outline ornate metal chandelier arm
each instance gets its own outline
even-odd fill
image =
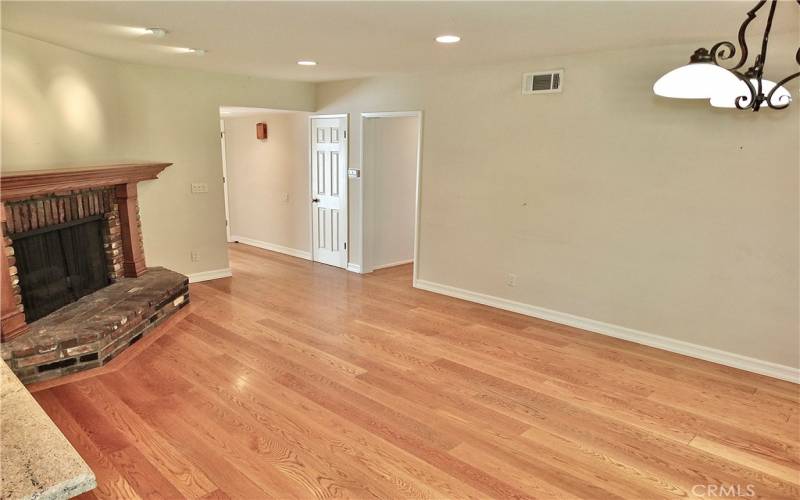
[[[796,78],[800,77],[800,72],[797,72],[788,76],[776,83],[776,84],[767,95],[765,100],[768,106],[773,109],[782,109],[788,107],[791,102],[791,97],[784,95],[782,101],[782,102],[773,103],[772,99],[776,91],[790,81]],[[800,65],[800,48],[798,48],[795,57],[796,62]],[[796,1],[800,4],[800,0]]]
[[[788,82],[796,78],[800,77],[800,72],[792,74],[778,82],[776,84],[767,95],[765,100],[768,106],[773,109],[782,109],[788,107],[791,102],[791,97],[788,95],[783,95],[780,103],[773,103],[772,98],[776,91],[782,87]],[[800,50],[798,50],[798,55],[800,55]]]
[[[777,4],[777,0],[772,0],[762,41],[761,51],[756,60],[755,67],[757,87],[756,92],[756,98],[752,103],[754,111],[758,111],[763,101],[768,101],[763,94],[763,71],[767,56],[767,51],[771,29]]]
[[[752,108],[757,98],[758,92],[747,76],[736,70],[731,70],[731,72],[741,80],[747,87],[750,93],[749,100],[747,95],[737,96],[734,102],[736,109],[742,110]]]
[[[756,18],[756,14],[763,6],[767,0],[760,0],[747,14],[747,18],[740,27],[738,34],[738,40],[741,51],[739,62],[735,66],[729,69],[735,70],[741,68],[746,62],[749,55],[746,38],[746,31],[750,23]],[[710,49],[710,56],[713,63],[720,66],[719,61],[731,59],[736,54],[736,48],[730,41],[724,41],[716,44]]]
[[[777,4],[777,0],[772,0],[762,41],[761,53],[757,59],[757,77],[760,81],[763,73],[763,68],[766,62],[767,54],[767,49],[772,25]]]

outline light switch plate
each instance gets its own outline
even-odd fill
[[[360,176],[360,170],[358,169],[348,169],[348,176],[352,178],[359,178]]]
[[[208,191],[208,184],[206,183],[192,183],[191,186],[191,192],[194,193],[207,193]]]

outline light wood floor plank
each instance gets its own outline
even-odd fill
[[[410,264],[363,275],[234,243],[229,249],[234,277],[190,285],[192,303],[151,336],[102,369],[30,387],[37,399],[97,474],[99,486],[83,498],[204,498],[208,499],[403,498],[449,499],[522,498],[692,498],[707,485],[752,487],[756,498],[800,498],[800,386],[557,324],[411,288]]]

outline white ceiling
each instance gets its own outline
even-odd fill
[[[753,1],[723,2],[640,1],[636,2],[591,1],[513,2],[143,2],[120,1],[98,2],[2,2],[2,28],[93,54],[121,60],[255,76],[311,81],[321,81],[510,61],[546,55],[719,39],[732,40]],[[798,9],[794,0],[780,3],[774,32],[798,30]],[[166,37],[157,40],[125,28],[160,27],[170,31]],[[432,38],[443,33],[461,34],[463,42],[450,46],[436,44]],[[209,50],[205,56],[177,53],[169,47],[193,47]],[[319,61],[316,67],[297,67],[299,58]]]

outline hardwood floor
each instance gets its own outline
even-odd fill
[[[323,498],[622,498],[725,497],[800,498],[800,396],[797,385],[410,288],[411,266],[386,269],[365,276],[245,246],[231,246],[232,278],[191,285],[192,303],[154,335],[141,341],[105,368],[32,387],[33,394],[97,474],[98,487],[86,497]]]

